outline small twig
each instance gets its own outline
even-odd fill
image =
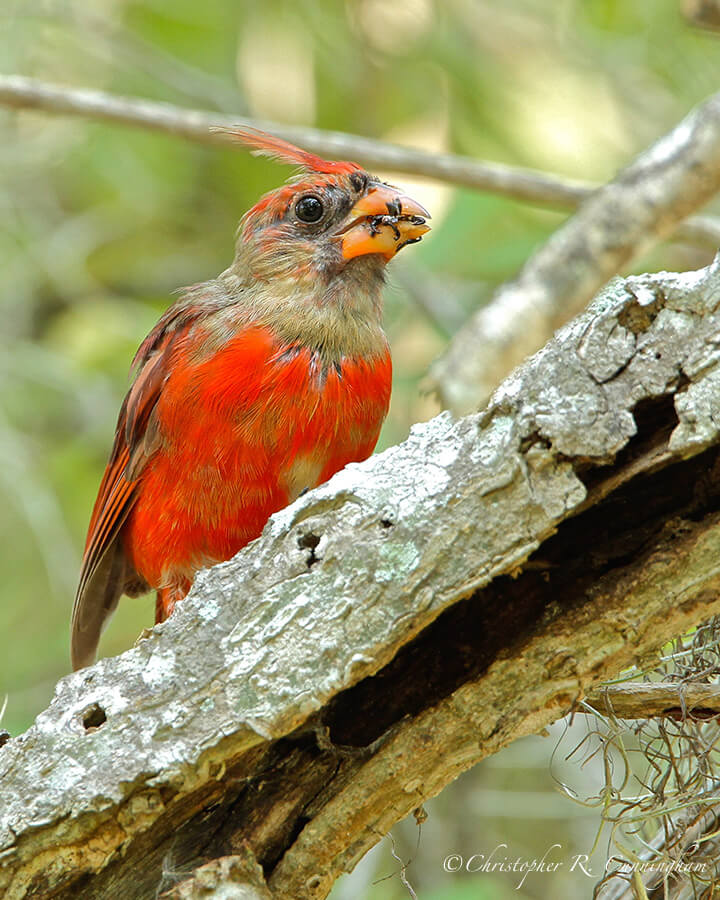
[[[720,653],[717,618],[678,638],[651,673],[659,681],[637,681],[642,672],[634,668],[635,683],[628,675],[591,691],[584,705],[598,721],[578,747],[594,737],[604,749],[612,747],[612,755],[621,754],[626,772],[632,771],[632,780],[619,785],[615,772],[607,774],[600,794],[610,799],[603,813],[603,825],[610,825],[610,841],[614,850],[605,868],[605,876],[592,895],[600,900],[635,900],[639,897],[685,900],[710,895],[708,888],[720,885],[718,865],[718,817],[720,809],[720,779],[718,775],[718,716],[720,712]]]
[[[436,179],[444,182],[503,195],[528,203],[574,210],[597,190],[600,185],[590,182],[565,178],[540,171],[450,154],[437,154],[349,134],[205,111],[186,109],[171,104],[114,95],[98,90],[69,88],[18,75],[0,75],[0,105],[18,109],[36,109],[55,114],[77,115],[166,133],[204,144],[226,144],[226,138],[209,130],[211,126],[248,126],[262,129],[299,144],[310,151],[337,158],[350,158],[369,167]],[[692,219],[674,235],[691,243],[715,247],[720,245],[720,222],[709,217]]]
[[[400,863],[399,877],[401,883],[406,889],[413,900],[417,900],[417,895],[407,879],[406,870],[409,863],[405,863],[397,853],[394,838],[391,832],[387,834],[391,842],[391,854],[396,861]]]
[[[600,190],[531,257],[515,279],[501,286],[489,304],[477,312],[453,339],[445,355],[433,366],[430,385],[439,395],[444,405],[459,414],[471,411],[485,403],[503,377],[550,338],[557,327],[579,312],[603,284],[634,258],[674,231],[682,220],[712,197],[720,186],[720,92],[710,97]]]
[[[604,686],[587,697],[585,702],[603,713],[609,714],[621,719],[638,719],[658,717],[706,719],[720,716],[720,685],[715,684],[664,682],[638,682]]]
[[[701,804],[688,808],[667,821],[665,828],[660,829],[638,857],[637,862],[646,864],[646,874],[642,878],[640,866],[631,873],[633,881],[629,882],[620,872],[609,869],[599,888],[597,896],[602,900],[637,900],[635,890],[639,881],[646,896],[649,889],[653,896],[669,896],[676,900],[699,896],[699,889],[703,883],[707,886],[707,878],[713,879],[714,861],[717,857],[717,833],[720,811],[718,803],[708,803],[707,799]],[[656,893],[656,889],[662,890],[662,864],[674,861],[683,860],[690,863],[698,859],[706,863],[708,871],[706,879],[694,884],[688,873],[674,872],[671,895]],[[716,795],[719,786],[715,784]]]

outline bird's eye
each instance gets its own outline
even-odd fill
[[[324,211],[324,207],[322,201],[315,195],[305,195],[298,200],[295,206],[295,213],[298,219],[305,223],[316,223],[322,218]]]

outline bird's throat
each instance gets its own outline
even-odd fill
[[[359,259],[347,267],[345,277],[335,279],[278,277],[271,280],[247,282],[232,268],[221,276],[225,289],[235,298],[233,306],[244,322],[268,328],[282,345],[306,347],[319,354],[328,366],[347,358],[374,358],[387,352],[387,341],[382,326],[382,290],[384,279],[382,268]]]

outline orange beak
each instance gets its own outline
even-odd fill
[[[398,251],[408,244],[417,242],[430,228],[424,221],[431,216],[419,203],[402,194],[394,187],[381,183],[370,183],[368,192],[354,205],[337,236],[341,243],[343,257],[348,260],[365,254],[380,254],[387,260],[392,259]]]

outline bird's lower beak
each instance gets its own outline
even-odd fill
[[[341,244],[343,257],[348,260],[365,254],[380,254],[388,261],[401,249],[408,244],[417,242],[430,229],[425,220],[431,216],[419,203],[400,193],[394,187],[381,183],[371,183],[367,193],[354,205],[337,236]]]

